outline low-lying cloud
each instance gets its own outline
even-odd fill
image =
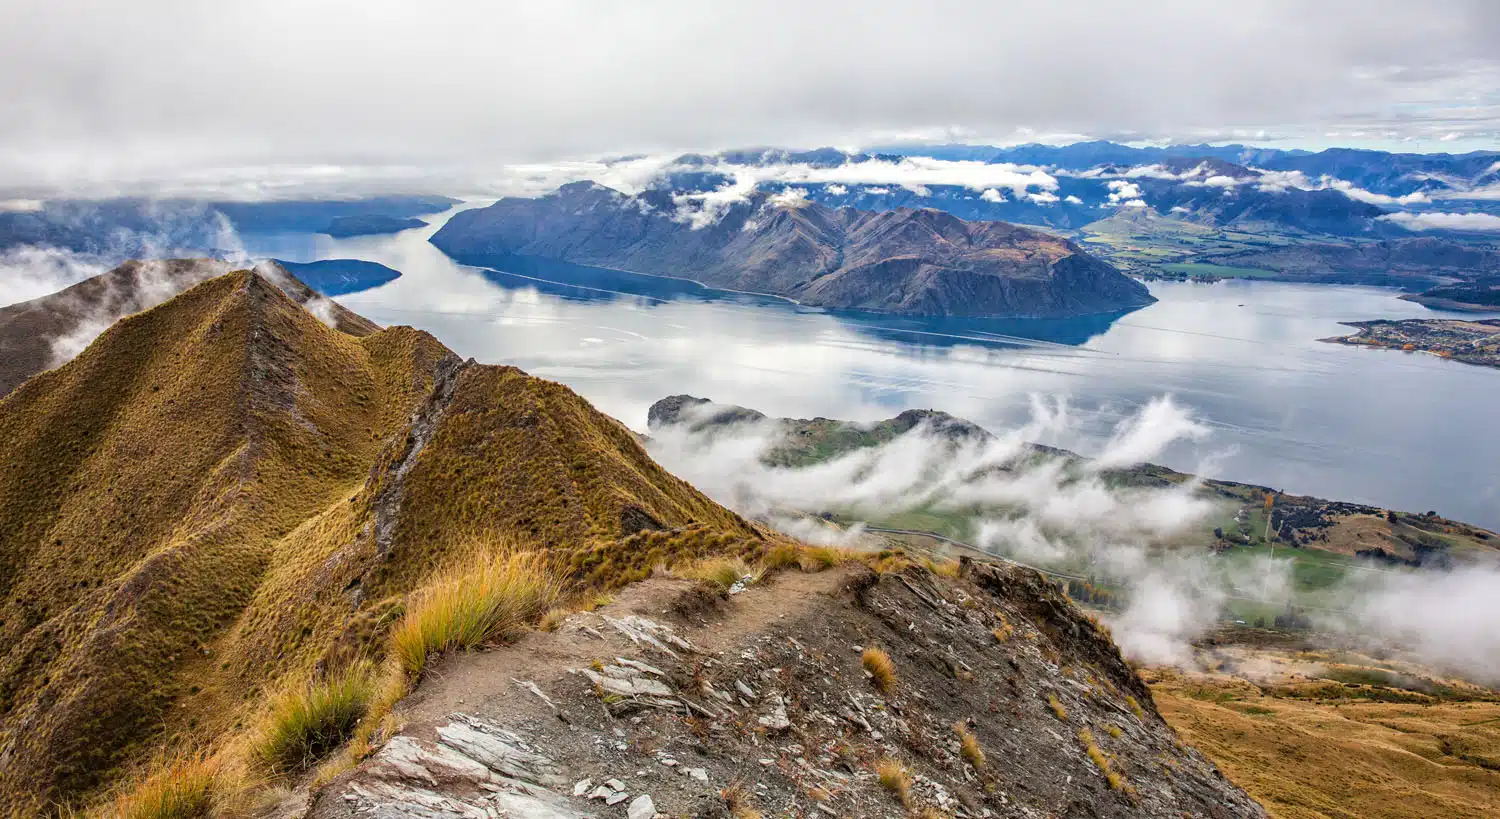
[[[1387,222],[1412,231],[1443,230],[1473,232],[1500,232],[1500,216],[1483,213],[1428,212],[1418,213],[1401,212],[1379,217],[1379,221]]]

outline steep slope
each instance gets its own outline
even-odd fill
[[[531,634],[511,648],[450,660],[410,702],[407,725],[364,765],[334,782],[311,800],[314,819],[350,819],[361,816],[526,816],[579,819],[590,816],[927,816],[1264,817],[1264,812],[1197,752],[1182,745],[1156,711],[1150,693],[1103,632],[1034,572],[974,563],[957,566],[951,579],[893,557],[880,573],[854,562],[816,573],[782,571],[736,595],[715,595],[689,582],[659,576],[626,590],[606,608],[572,615],[552,634]],[[893,671],[888,685],[871,678],[861,666],[865,648],[884,650]]]
[[[207,258],[141,261],[129,261],[109,271],[49,295],[26,302],[0,307],[0,397],[34,374],[71,358],[97,335],[120,318],[154,306],[200,282],[230,272],[229,262]],[[315,303],[340,330],[353,335],[367,335],[380,329],[375,324],[325,299],[294,277],[271,265],[263,269],[299,304]]]
[[[1488,245],[1428,237],[1374,242],[1353,245],[1303,244],[1215,257],[1214,261],[1225,265],[1265,269],[1278,272],[1283,279],[1404,285],[1424,289],[1431,283],[1446,278],[1455,278],[1467,281],[1500,275],[1500,250]]]
[[[462,362],[428,334],[399,326],[360,337],[332,330],[258,273],[241,271],[209,280],[151,310],[122,319],[72,362],[26,381],[0,404],[0,699],[0,814],[28,815],[37,804],[86,796],[167,748],[182,753],[219,751],[257,719],[268,691],[361,657],[409,591],[449,554],[479,536],[546,545],[561,575],[574,586],[610,586],[643,576],[664,556],[759,549],[761,533],[656,466],[624,428],[566,389],[514,370]]]
[[[1144,287],[1065,239],[997,222],[967,222],[937,210],[906,208],[879,213],[827,207],[759,192],[717,209],[706,204],[696,210],[668,191],[653,190],[631,197],[592,183],[574,183],[537,199],[505,198],[489,207],[459,213],[430,239],[448,255],[473,264],[498,264],[511,255],[540,256],[643,273],[684,277],[717,287],[783,295],[811,305],[919,315],[1072,316],[1129,310],[1154,301]]]

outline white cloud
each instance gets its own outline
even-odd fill
[[[802,208],[810,204],[807,191],[801,188],[790,187],[771,195],[766,202],[770,207],[791,208]]]
[[[1446,212],[1404,213],[1389,214],[1379,217],[1379,221],[1386,221],[1412,231],[1443,230],[1487,232],[1500,232],[1500,216],[1481,213],[1450,213]]]
[[[825,190],[828,194],[836,196],[842,196],[848,194],[848,188],[841,184],[832,184],[825,187]]]
[[[1136,183],[1116,179],[1108,183],[1109,192],[1106,205],[1121,206],[1127,205],[1131,201],[1139,201],[1143,191]]]
[[[1075,195],[1069,195],[1064,198],[1065,202],[1076,205],[1080,205],[1084,204],[1082,199],[1081,199]]]
[[[995,188],[986,188],[979,197],[984,201],[995,203],[999,203],[1007,201],[1005,195]]]
[[[1203,184],[1209,187],[1232,188],[1240,183],[1236,178],[1225,175],[1213,175],[1204,180]]]
[[[883,186],[873,186],[864,188],[864,193],[871,195],[886,195],[890,193],[890,188]]]
[[[1041,192],[1027,194],[1027,198],[1034,203],[1045,205],[1055,203],[1059,201],[1059,197],[1050,191],[1039,191]]]

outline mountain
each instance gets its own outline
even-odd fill
[[[247,202],[177,199],[126,198],[95,200],[56,200],[39,203],[35,209],[0,211],[0,250],[21,245],[45,246],[121,259],[175,251],[216,252],[229,249],[233,233],[322,232],[333,219],[361,215],[402,219],[444,211],[460,201],[433,195],[392,195],[341,200],[292,200]]]
[[[327,296],[334,296],[366,290],[385,284],[400,277],[400,272],[379,263],[353,259],[328,259],[311,262],[294,262],[274,260],[276,264],[313,289]]]
[[[99,334],[120,318],[154,306],[199,283],[230,271],[229,263],[212,259],[181,259],[125,263],[109,271],[52,294],[31,301],[0,307],[0,396],[5,395],[34,374],[72,358]],[[330,301],[278,268],[264,268],[298,304],[314,306],[339,329],[354,335],[367,335],[379,329],[376,325]]]
[[[1049,812],[1085,803],[1094,816],[1262,815],[1259,807],[1174,735],[1108,636],[1035,572],[976,563],[944,564],[890,549],[865,555],[801,547],[740,518],[656,465],[628,430],[565,388],[509,367],[464,362],[428,334],[402,326],[353,334],[328,327],[265,275],[246,269],[207,279],[153,308],[122,318],[67,364],[31,378],[0,401],[0,816],[29,817],[80,808],[133,817],[167,787],[179,795],[179,813],[149,815],[423,815],[596,815],[586,777],[641,816],[652,801],[675,814],[775,798],[807,809],[820,800],[862,816],[899,816],[918,805]],[[483,556],[534,561],[564,606],[549,616],[553,631],[523,635],[526,614],[476,652],[436,651],[431,672],[410,673],[396,652],[410,620],[456,592],[451,572]],[[704,579],[757,564],[752,590],[736,596]],[[854,641],[881,649],[890,667],[870,683]],[[892,794],[872,773],[896,764],[920,777]],[[789,755],[806,753],[827,790],[812,791]],[[310,744],[268,761],[269,743],[290,736]],[[771,750],[771,736],[843,753]],[[740,794],[732,784],[753,775],[764,787]]]
[[[321,232],[337,238],[394,233],[404,230],[426,226],[428,223],[416,218],[403,218],[384,215],[367,213],[332,218]]]
[[[652,190],[632,197],[590,182],[567,184],[553,194],[537,198],[504,198],[490,207],[458,213],[431,238],[432,243],[452,257],[469,264],[491,265],[511,255],[538,256],[641,273],[688,278],[714,287],[786,296],[809,305],[918,315],[1073,316],[1129,310],[1154,301],[1143,286],[1061,238],[999,222],[966,222],[942,211],[902,209],[880,213],[827,207],[757,192],[716,210],[692,210],[670,191]]]
[[[0,687],[0,815],[26,815],[27,800],[71,799],[139,770],[167,749],[218,751],[260,721],[270,692],[342,667],[355,649],[389,629],[407,593],[477,537],[529,544],[545,553],[572,590],[604,589],[644,576],[658,560],[759,547],[765,535],[652,463],[629,431],[565,388],[510,368],[465,363],[426,333],[399,327],[353,335],[327,326],[266,277],[245,269],[209,279],[152,309],[121,319],[71,362],[27,380],[0,403]]]

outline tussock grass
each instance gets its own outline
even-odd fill
[[[751,793],[742,782],[737,781],[720,791],[720,798],[734,819],[763,819],[763,814],[754,807],[753,798]]]
[[[1126,704],[1138,719],[1145,719],[1145,713],[1137,700],[1131,695],[1126,695]]]
[[[214,788],[219,772],[217,764],[203,757],[188,757],[164,761],[155,766],[155,771],[134,786],[121,792],[105,807],[103,814],[111,819],[198,819],[210,816],[213,806]]]
[[[273,700],[271,711],[252,745],[252,756],[271,775],[295,774],[305,770],[335,750],[354,734],[356,727],[369,711],[375,688],[367,665],[354,665],[333,676],[285,690]]]
[[[999,615],[1000,625],[991,632],[996,641],[1002,643],[1008,641],[1014,632],[1014,627],[1004,615]]]
[[[896,683],[896,676],[894,664],[888,653],[878,648],[872,647],[864,649],[861,659],[863,668],[870,673],[875,685],[882,693],[889,694],[894,690]]]
[[[763,570],[751,566],[742,559],[735,557],[716,557],[694,561],[678,571],[681,576],[702,582],[722,592],[727,592],[732,586],[748,577],[752,584],[759,581],[763,574]]]
[[[928,559],[924,561],[925,567],[935,574],[952,579],[958,578],[960,573],[961,565],[958,560],[944,559]]]
[[[954,724],[953,728],[960,741],[960,751],[963,758],[969,765],[977,771],[982,770],[985,764],[985,756],[976,737],[965,723],[961,721]]]
[[[1068,721],[1068,715],[1066,709],[1055,694],[1048,694],[1048,704],[1055,715],[1059,720]]]
[[[887,758],[879,761],[876,765],[876,773],[880,784],[886,791],[890,793],[905,807],[910,808],[912,800],[911,787],[912,779],[902,764],[895,759]]]
[[[545,570],[540,555],[483,547],[472,550],[414,595],[414,602],[392,633],[392,651],[408,674],[419,676],[432,656],[451,650],[466,650],[509,635],[519,626],[540,616],[558,597],[557,585]]]
[[[1111,767],[1111,763],[1109,758],[1098,745],[1091,731],[1087,727],[1079,730],[1077,735],[1080,743],[1084,745],[1086,754],[1093,764],[1104,774],[1109,785],[1112,789],[1121,792],[1127,792],[1129,787],[1122,776]]]

